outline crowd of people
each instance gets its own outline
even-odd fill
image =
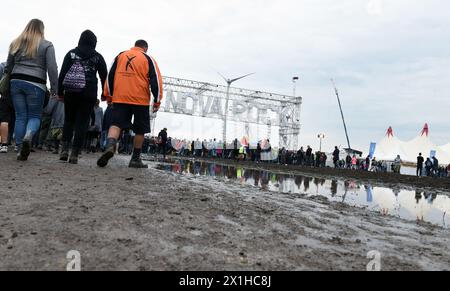
[[[193,141],[173,139],[167,136],[167,129],[163,129],[162,133],[164,137],[163,142],[161,139],[161,132],[159,136],[147,136],[144,145],[144,152],[151,155],[160,154],[169,154],[175,156],[214,159],[226,159],[230,160],[272,163],[287,165],[294,165],[319,168],[332,167],[339,169],[357,170],[384,173],[391,172],[400,174],[403,162],[399,155],[392,161],[378,160],[369,156],[362,158],[359,154],[342,153],[337,146],[330,155],[320,151],[314,152],[312,148],[308,146],[305,151],[303,146],[297,152],[285,149],[273,149],[269,140],[261,141],[254,145],[249,144],[245,138],[240,142],[237,138],[230,144],[225,144],[221,141],[216,142],[216,139],[199,141],[199,139]],[[437,157],[428,158],[425,162],[420,154],[417,165],[417,176],[444,177],[450,177],[450,164],[446,167],[440,165]]]
[[[117,55],[109,73],[103,56],[96,51],[97,37],[92,31],[87,30],[82,33],[77,46],[66,54],[59,72],[53,43],[46,39],[44,23],[38,19],[33,19],[27,25],[22,33],[10,44],[7,62],[0,65],[0,116],[1,138],[0,153],[7,153],[14,140],[18,161],[26,161],[35,149],[46,149],[60,155],[60,160],[76,165],[81,151],[95,152],[102,149],[103,153],[96,164],[100,167],[105,167],[117,151],[118,139],[128,139],[130,131],[134,134],[132,148],[120,149],[132,155],[129,166],[133,168],[147,168],[141,158],[144,135],[150,133],[150,108],[154,112],[158,112],[163,96],[162,77],[156,62],[147,52],[150,45],[144,40],[137,40],[134,47]],[[100,78],[101,100],[108,102],[108,107],[104,113],[98,98]],[[50,89],[46,88],[49,80]],[[122,142],[125,146],[130,143]]]

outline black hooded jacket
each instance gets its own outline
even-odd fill
[[[103,56],[96,51],[97,38],[93,32],[89,30],[87,30],[82,33],[77,47],[66,54],[60,73],[59,77],[58,96],[64,96],[64,89],[63,82],[66,75],[74,63],[72,57],[74,55],[82,60],[86,75],[86,88],[83,93],[84,96],[90,99],[97,99],[98,89],[98,83],[97,72],[101,79],[102,91],[107,78],[107,67]]]

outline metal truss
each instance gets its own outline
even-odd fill
[[[229,100],[251,105],[258,108],[257,118],[251,118],[245,114],[233,114],[231,108],[228,113],[228,120],[244,123],[246,127],[250,124],[255,124],[268,126],[268,132],[271,133],[271,127],[278,126],[280,135],[280,148],[297,149],[301,126],[300,122],[302,98],[260,91],[230,87]],[[192,96],[212,97],[222,100],[226,100],[227,94],[227,86],[209,83],[169,77],[163,77],[164,92],[171,92],[191,95]],[[162,112],[195,116],[206,117],[196,113],[187,114],[186,112],[175,110],[169,106],[164,106],[164,99],[161,109]],[[272,116],[259,117],[259,109],[264,109],[272,112]],[[207,117],[217,119],[224,120],[224,114]]]

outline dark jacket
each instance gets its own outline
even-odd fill
[[[74,63],[74,59],[80,59],[85,69],[86,79],[86,87],[83,93],[83,95],[90,99],[97,99],[98,89],[98,83],[97,72],[100,77],[102,89],[103,88],[107,78],[107,67],[103,56],[96,51],[97,39],[94,33],[88,30],[81,34],[78,47],[68,52],[65,57],[63,63],[59,77],[58,95],[63,97],[65,89],[63,85],[64,79]]]
[[[340,156],[340,151],[338,149],[334,149],[336,150],[333,152],[333,157],[334,161],[335,161],[339,160]]]
[[[439,162],[437,158],[435,157],[433,157],[433,166],[435,169],[439,168]]]
[[[424,161],[425,161],[423,156],[419,156],[417,159],[417,166],[418,168],[422,168],[424,163]]]
[[[166,144],[168,140],[167,132],[163,130],[159,133],[158,137],[160,138],[160,139],[162,143],[162,144]]]

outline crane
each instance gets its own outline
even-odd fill
[[[342,119],[345,131],[348,147],[348,151],[352,151],[352,149],[350,143],[349,137],[345,120],[343,112],[342,107],[338,90],[336,85],[334,79],[331,79],[331,81],[333,85],[338,102]]]

